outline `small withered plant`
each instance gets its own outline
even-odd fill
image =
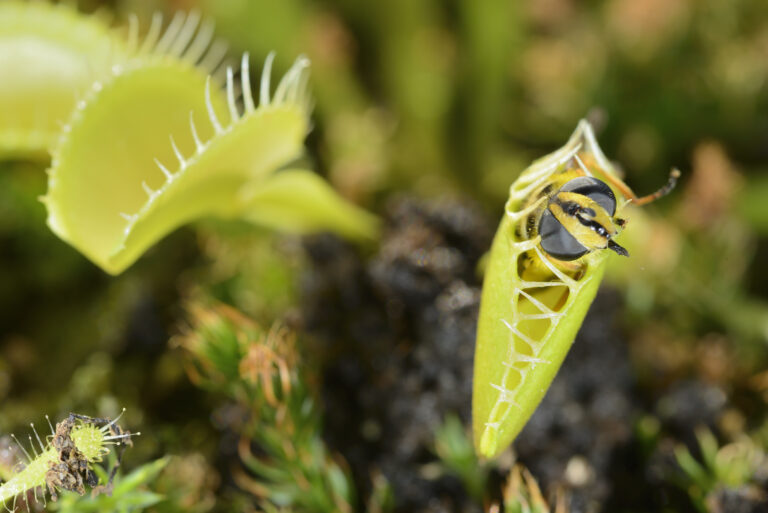
[[[255,496],[260,507],[269,511],[324,512],[351,512],[356,510],[357,500],[353,481],[343,459],[329,451],[321,437],[321,415],[311,385],[311,369],[300,359],[296,334],[291,328],[278,324],[267,330],[231,307],[220,304],[205,306],[194,304],[188,307],[190,321],[183,334],[176,338],[176,343],[185,351],[188,376],[196,385],[234,400],[242,412],[242,418],[231,427],[240,435],[237,451],[242,464],[233,470],[234,480],[241,489]],[[390,498],[383,480],[374,480],[374,491],[368,505],[369,511],[387,511]]]
[[[440,460],[444,472],[453,474],[460,479],[467,492],[478,503],[491,504],[485,509],[489,513],[568,513],[567,498],[562,489],[557,489],[554,506],[550,507],[536,479],[524,465],[517,463],[509,470],[505,483],[501,490],[501,500],[489,500],[487,494],[489,490],[490,475],[493,470],[500,470],[490,461],[480,461],[473,448],[472,441],[458,417],[453,415],[447,417],[444,422],[435,432],[435,451]],[[493,495],[498,495],[494,489]]]
[[[554,508],[550,508],[543,496],[537,481],[526,468],[518,464],[513,467],[509,474],[507,482],[503,490],[503,507],[497,504],[491,506],[489,513],[568,513],[564,493],[558,493]]]
[[[34,439],[29,435],[29,451],[15,437],[11,436],[20,452],[16,451],[14,457],[4,458],[2,477],[6,480],[0,484],[0,504],[11,504],[11,511],[15,510],[17,502],[21,502],[29,510],[31,501],[46,503],[48,496],[55,503],[62,492],[70,491],[82,496],[90,489],[94,496],[102,493],[112,495],[114,481],[125,446],[132,445],[131,433],[119,427],[116,420],[102,419],[71,413],[55,425],[49,423],[51,434],[42,439],[32,423]],[[102,462],[106,456],[112,453],[110,446],[121,446],[112,462],[108,477],[105,472],[98,473],[96,464]]]

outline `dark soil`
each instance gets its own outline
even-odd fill
[[[425,204],[402,198],[389,205],[385,237],[378,253],[364,263],[351,247],[328,235],[307,240],[306,247],[315,267],[304,282],[306,328],[320,340],[329,359],[324,371],[325,425],[329,444],[347,458],[363,490],[372,470],[380,469],[393,487],[399,511],[480,511],[477,505],[466,497],[459,482],[451,476],[432,480],[424,477],[423,465],[436,460],[431,450],[435,431],[449,413],[457,413],[467,424],[470,419],[472,363],[480,284],[475,269],[492,236],[491,225],[475,207],[449,202]]]

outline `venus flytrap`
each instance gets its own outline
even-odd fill
[[[536,161],[524,171],[511,187],[505,213],[495,237],[487,264],[479,318],[475,358],[473,393],[473,427],[475,447],[482,457],[494,457],[508,446],[523,427],[543,397],[567,353],[595,295],[604,272],[608,254],[602,250],[584,255],[584,271],[576,274],[564,272],[547,259],[539,245],[540,237],[527,239],[519,234],[518,226],[538,204],[526,206],[526,199],[566,166],[574,165],[574,159],[589,159],[603,175],[616,173],[597,144],[590,125],[583,120],[566,145],[549,155]],[[525,253],[532,251],[552,273],[550,279],[542,280],[521,277],[520,261]]]
[[[121,66],[77,107],[54,152],[49,176],[48,191],[43,200],[48,209],[48,224],[54,232],[108,272],[119,273],[154,241],[145,234],[141,243],[127,244],[127,238],[136,236],[139,213],[168,203],[167,190],[185,185],[168,170],[177,161],[176,150],[189,154],[197,147],[189,127],[198,125],[198,137],[209,138],[215,133],[209,122],[203,125],[207,105],[215,113],[225,113],[226,100],[217,94],[204,95],[207,75],[197,68],[177,60],[152,55]],[[169,230],[183,223],[191,212],[185,211],[163,219],[159,228]],[[189,204],[190,208],[201,208],[201,204]],[[170,137],[174,132],[176,136],[172,146]]]
[[[374,238],[378,226],[375,218],[346,202],[314,174],[303,171],[275,172],[301,156],[312,104],[307,89],[309,61],[301,56],[274,89],[270,85],[272,56],[267,58],[257,100],[251,87],[248,54],[244,55],[239,71],[226,64],[226,45],[213,39],[213,24],[202,22],[199,13],[176,14],[164,30],[161,16],[156,15],[142,39],[136,17],[131,17],[124,40],[95,18],[81,15],[72,9],[36,3],[12,1],[0,4],[0,64],[7,73],[0,88],[0,153],[52,152],[47,194],[42,199],[48,209],[48,224],[54,232],[112,275],[122,272],[163,236],[181,225],[203,217],[240,218],[284,230],[299,232],[329,229],[354,238]]]
[[[300,56],[273,91],[270,84],[272,56],[268,56],[262,76],[258,104],[254,99],[250,82],[248,54],[243,55],[238,82],[231,67],[226,68],[225,90],[218,89],[213,79],[187,58],[178,58],[152,50],[114,69],[110,78],[102,83],[77,107],[57,146],[49,173],[49,191],[43,199],[48,208],[48,223],[52,230],[109,273],[118,274],[140,257],[148,248],[176,227],[205,216],[251,219],[261,224],[298,231],[329,229],[357,238],[371,238],[376,233],[376,221],[369,215],[347,203],[315,175],[303,171],[274,172],[300,156],[308,129],[311,101],[307,92],[308,61]],[[183,49],[191,36],[183,29],[173,29],[176,38],[183,38],[184,44],[164,43],[166,37],[151,45]],[[237,98],[242,93],[242,109]]]
[[[117,62],[126,59],[128,49],[123,40],[94,16],[86,16],[63,4],[9,0],[0,2],[0,68],[2,75],[0,86],[0,156],[44,156],[58,139],[62,124],[66,122],[78,99]]]
[[[303,233],[325,229],[329,227],[341,235],[355,239],[371,239],[377,232],[378,221],[375,216],[343,200],[328,183],[313,171],[297,169],[286,169],[275,174],[264,182],[257,182],[244,188],[241,194],[244,216],[247,220],[286,232]]]

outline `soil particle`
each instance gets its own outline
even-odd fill
[[[726,405],[726,394],[722,389],[715,385],[696,380],[684,380],[674,384],[657,402],[656,411],[659,418],[671,432],[682,438],[690,444],[695,441],[692,428],[704,426],[714,429]]]

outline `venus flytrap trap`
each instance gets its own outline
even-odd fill
[[[213,23],[202,21],[198,12],[176,14],[163,32],[160,12],[156,14],[143,41],[139,41],[139,26],[135,15],[129,19],[126,38],[119,35],[119,30],[111,28],[95,15],[83,15],[70,5],[11,0],[0,4],[0,64],[4,72],[3,83],[0,93],[0,155],[42,155],[53,150],[74,109],[88,96],[91,89],[99,89],[104,81],[129,60],[154,55],[163,55],[197,65],[218,77],[218,83],[223,82],[222,67],[227,47],[223,42],[213,39]]]
[[[473,386],[473,426],[475,446],[481,457],[492,457],[504,450],[521,430],[543,397],[565,357],[596,293],[605,270],[609,249],[625,257],[629,254],[614,240],[627,222],[616,215],[629,201],[640,206],[666,194],[674,187],[679,172],[673,170],[668,184],[654,194],[639,198],[622,182],[596,142],[591,126],[582,120],[567,144],[551,154],[536,161],[512,184],[504,215],[495,237],[487,264],[478,323]]]
[[[347,203],[315,175],[305,171],[275,172],[302,155],[304,139],[310,127],[311,102],[307,89],[309,61],[301,56],[272,91],[271,82],[272,54],[266,60],[257,100],[251,87],[248,54],[243,56],[239,72],[225,64],[226,45],[213,39],[213,24],[202,22],[199,13],[177,14],[163,31],[161,16],[155,15],[144,38],[140,38],[138,21],[131,17],[125,41],[94,18],[81,15],[68,8],[14,1],[0,4],[0,61],[10,73],[0,93],[0,152],[52,151],[48,192],[42,199],[48,209],[48,223],[53,231],[110,274],[120,273],[167,233],[184,224],[203,217],[242,218],[270,227],[300,232],[328,229],[359,240],[374,238],[377,228],[374,217]]]
[[[129,265],[162,234],[156,232],[169,231],[209,206],[204,200],[221,201],[222,189],[231,196],[238,188],[224,177],[201,198],[194,198],[195,185],[200,196],[200,181],[193,169],[188,173],[185,156],[205,150],[200,140],[209,140],[216,132],[209,119],[217,119],[226,112],[226,101],[216,88],[212,91],[205,72],[179,60],[151,55],[120,67],[80,105],[64,130],[49,171],[49,190],[43,200],[48,208],[48,223],[53,231],[107,271],[116,274]],[[192,201],[178,207],[173,198],[179,198],[178,194],[168,194],[181,190],[193,193]],[[163,208],[168,211],[157,220],[147,215]],[[231,202],[225,202],[220,208],[229,208]]]
[[[74,8],[65,5],[11,0],[0,2],[0,68],[3,72],[0,87],[0,156],[44,156],[56,143],[63,123],[67,120],[78,99],[116,63],[125,59],[128,53],[126,43],[96,17],[79,14]]]
[[[118,67],[77,107],[55,151],[49,175],[49,190],[43,200],[49,210],[48,223],[52,230],[109,273],[117,274],[129,266],[157,241],[178,226],[205,216],[251,219],[265,225],[302,231],[328,228],[353,237],[372,238],[377,226],[371,215],[346,203],[312,173],[296,171],[285,174],[274,172],[300,156],[308,129],[311,103],[307,90],[308,61],[300,56],[271,93],[271,54],[267,59],[262,75],[258,105],[251,90],[248,54],[243,56],[237,85],[233,68],[227,67],[225,92],[214,85],[211,77],[194,64],[194,58],[182,58],[196,46],[193,41],[180,59],[151,50]],[[188,30],[179,29],[168,44],[165,37],[150,45],[184,49],[189,42]],[[243,95],[241,110],[237,90]],[[174,38],[182,38],[183,44],[176,44]]]
[[[254,167],[273,166],[298,155],[307,125],[307,115],[297,105],[250,117],[253,110],[246,55],[243,74],[245,113],[241,121],[235,105],[233,74],[229,72],[227,94],[212,84],[209,72],[217,67],[223,55],[212,50],[206,54],[204,47],[211,40],[206,32],[190,43],[196,27],[177,15],[161,37],[156,17],[143,43],[134,45],[138,50],[134,58],[124,64],[114,66],[109,77],[94,85],[87,97],[79,103],[69,122],[64,128],[49,171],[49,189],[45,198],[52,230],[110,273],[119,273],[165,233],[200,215],[231,212],[237,191],[244,182],[246,172],[259,172]],[[278,134],[277,143],[263,133]],[[252,138],[255,143],[243,145],[243,141]],[[207,67],[194,66],[198,60]],[[237,154],[241,162],[232,162]]]
[[[50,423],[51,435],[44,442],[32,423],[34,439],[29,435],[29,451],[14,437],[25,458],[15,466],[13,475],[0,485],[0,505],[12,500],[14,508],[18,497],[29,500],[27,492],[31,491],[34,499],[45,502],[48,494],[54,502],[61,491],[74,491],[81,495],[85,494],[85,484],[97,491],[105,491],[109,493],[114,473],[99,487],[95,486],[100,482],[93,470],[93,464],[101,462],[106,455],[110,453],[110,446],[130,444],[132,434],[121,429],[116,423],[119,417],[111,421],[107,419],[97,419],[76,414],[72,414],[57,424],[55,430]],[[119,465],[119,456],[116,465]]]

